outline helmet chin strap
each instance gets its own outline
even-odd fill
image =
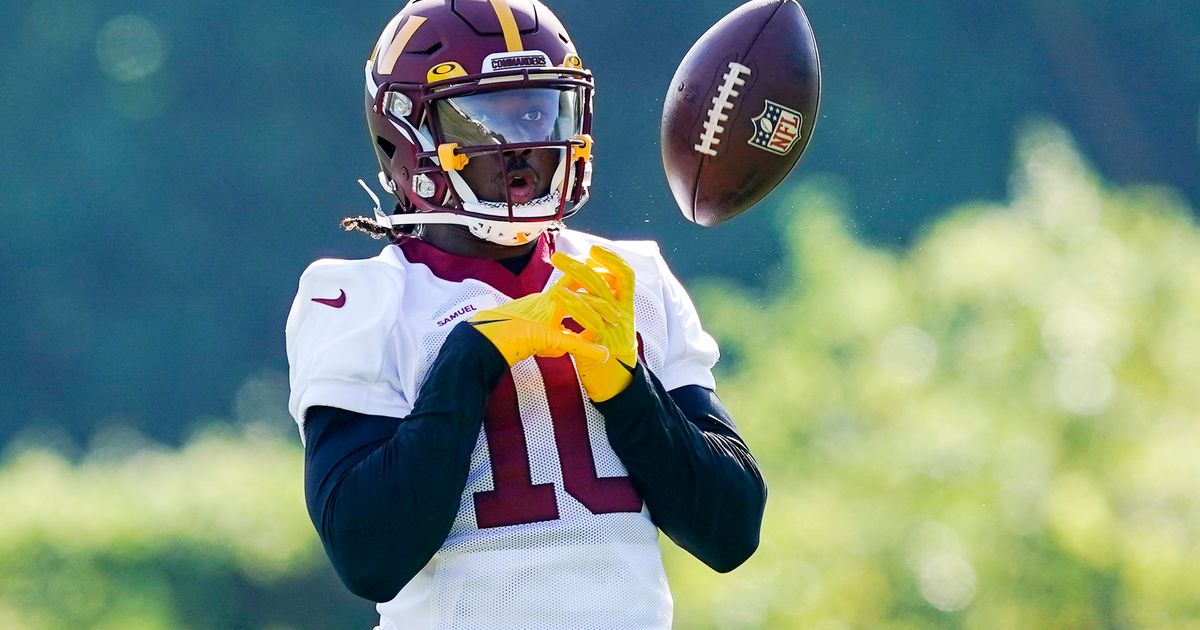
[[[390,228],[402,225],[428,225],[433,224],[460,225],[468,228],[475,237],[497,244],[511,246],[522,245],[538,238],[547,230],[556,230],[564,227],[561,221],[554,220],[527,222],[516,222],[482,219],[446,212],[425,212],[388,215],[382,209],[380,199],[361,178],[358,182],[371,198],[374,203],[374,214],[376,224],[382,227]]]

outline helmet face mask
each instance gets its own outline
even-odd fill
[[[579,209],[588,200],[590,183],[592,82],[558,20],[536,0],[424,0],[407,5],[389,24],[367,66],[367,119],[381,167],[381,180],[392,183],[399,203],[398,213],[387,217],[388,226],[426,223],[454,223],[468,226],[478,237],[507,244],[526,242]],[[514,16],[506,25],[501,9],[506,3]]]

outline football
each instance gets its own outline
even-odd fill
[[[686,218],[706,227],[732,218],[760,201],[786,177],[806,150],[812,136],[820,99],[820,68],[816,42],[806,14],[796,0],[753,0],[734,10],[706,32],[689,51],[678,68],[666,96],[661,127],[661,143],[664,168],[673,195]]]

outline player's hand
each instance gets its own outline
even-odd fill
[[[583,336],[606,348],[610,356],[604,359],[572,352],[581,383],[590,398],[598,403],[616,396],[630,384],[637,361],[637,346],[634,318],[635,277],[632,268],[615,252],[600,246],[592,246],[587,261],[580,261],[561,253],[555,253],[550,262],[565,274],[548,294],[584,329]]]
[[[510,366],[532,356],[560,357],[567,353],[597,361],[605,361],[609,354],[606,349],[562,327],[562,321],[566,314],[559,305],[562,300],[554,300],[549,292],[529,295],[491,309],[479,312],[467,322],[487,338],[503,356]]]

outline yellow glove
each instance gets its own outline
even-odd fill
[[[605,361],[609,354],[606,349],[562,327],[562,321],[566,314],[559,304],[563,298],[554,299],[551,292],[529,295],[491,309],[479,312],[467,322],[487,338],[503,356],[510,366],[532,356],[560,357],[567,353],[597,361]]]
[[[590,398],[596,402],[605,401],[617,395],[629,385],[637,360],[637,345],[634,321],[634,301],[635,279],[633,269],[615,252],[600,246],[592,246],[586,263],[556,252],[550,262],[565,274],[550,294],[562,309],[584,328],[583,336],[607,349],[611,357],[598,359],[594,356],[572,352],[581,383]]]

